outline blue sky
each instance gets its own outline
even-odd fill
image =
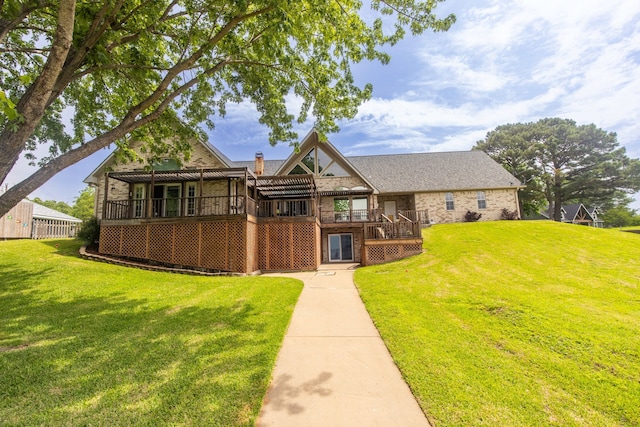
[[[640,2],[628,0],[561,0],[551,1],[529,0],[449,0],[437,7],[440,14],[456,13],[458,21],[447,33],[430,33],[408,38],[388,50],[393,60],[386,67],[375,62],[355,66],[356,79],[362,83],[371,82],[374,86],[373,98],[362,106],[354,119],[341,123],[341,131],[328,137],[346,155],[468,150],[489,131],[502,124],[534,121],[546,117],[570,118],[581,124],[592,123],[608,131],[614,131],[630,157],[640,158]],[[288,145],[268,146],[268,130],[257,122],[257,113],[250,103],[229,106],[226,118],[216,120],[216,129],[208,132],[209,140],[233,160],[250,160],[256,151],[262,151],[267,159],[284,159],[292,152]],[[31,196],[71,202],[84,187],[82,181],[110,152],[103,150],[60,173]],[[33,171],[22,160],[5,182],[13,185]],[[310,129],[312,121],[297,127],[301,139]],[[292,97],[288,102],[294,111],[300,102]],[[640,208],[640,200],[631,207]]]

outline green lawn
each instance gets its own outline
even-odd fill
[[[275,278],[200,277],[145,271],[82,260],[77,255],[79,244],[74,241],[22,241],[0,241],[0,425],[175,425],[214,426],[253,425],[258,414],[285,331],[302,286],[300,281]]]
[[[402,261],[356,270],[356,282],[366,306],[403,374],[426,414],[435,426],[527,426],[550,425],[575,426],[640,426],[640,235],[549,222],[502,221],[498,222],[438,225],[424,231],[426,253]]]

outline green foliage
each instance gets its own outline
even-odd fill
[[[94,197],[95,191],[93,187],[86,186],[74,200],[74,203],[71,210],[71,215],[84,221],[91,219],[95,215],[94,208]]]
[[[23,240],[0,242],[0,409],[0,424],[19,426],[107,425],[116,426],[189,425],[200,426],[253,426],[258,415],[285,332],[302,285],[299,281],[282,278],[244,277],[200,277],[153,272],[83,260],[78,257],[79,242],[71,240]]]
[[[640,216],[636,211],[624,206],[617,206],[606,210],[604,214],[599,217],[604,220],[606,227],[623,227],[636,226],[640,225]]]
[[[640,425],[640,332],[638,272],[640,268],[640,235],[545,221],[498,221],[436,225],[423,231],[425,253],[393,263],[357,269],[355,279],[363,300],[391,354],[433,426],[539,426],[554,425],[625,426]]]
[[[79,230],[76,237],[86,245],[91,245],[99,240],[100,232],[100,226],[98,221],[96,217],[91,217],[84,220],[83,221]]]
[[[474,148],[484,151],[527,186],[519,195],[525,213],[531,215],[537,213],[545,206],[555,206],[554,218],[560,221],[560,208],[563,204],[579,202],[589,206],[608,206],[620,201],[620,196],[640,190],[640,160],[628,158],[624,147],[619,147],[615,133],[602,130],[592,124],[579,126],[572,120],[553,118],[546,118],[534,123],[520,123],[503,125],[488,133],[485,139],[477,142]]]

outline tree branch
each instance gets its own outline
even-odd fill
[[[0,152],[0,184],[4,181],[24,148],[27,140],[31,137],[36,127],[44,115],[48,100],[59,76],[62,72],[65,61],[72,44],[75,18],[75,0],[60,0],[58,22],[50,53],[41,73],[21,98],[17,105],[16,109],[22,120],[17,127],[5,126],[0,135],[0,143],[3,148]]]
[[[16,16],[12,19],[0,19],[0,44],[4,40],[8,33],[17,27],[24,19],[35,10],[42,9],[51,6],[52,4],[41,0],[36,3],[31,5],[23,4],[21,9]],[[0,11],[2,7],[2,4],[0,4]]]

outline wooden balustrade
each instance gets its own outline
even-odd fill
[[[386,222],[368,223],[364,225],[364,238],[374,240],[393,239],[421,238],[420,225],[418,222],[399,221],[400,222]]]
[[[104,210],[103,218],[109,220],[122,219],[145,218],[151,217],[160,218],[202,216],[246,214],[256,215],[256,201],[246,196],[247,206],[245,206],[245,195],[236,196],[219,196],[197,197],[167,198],[112,200],[107,201]],[[149,201],[152,209],[147,209]]]

